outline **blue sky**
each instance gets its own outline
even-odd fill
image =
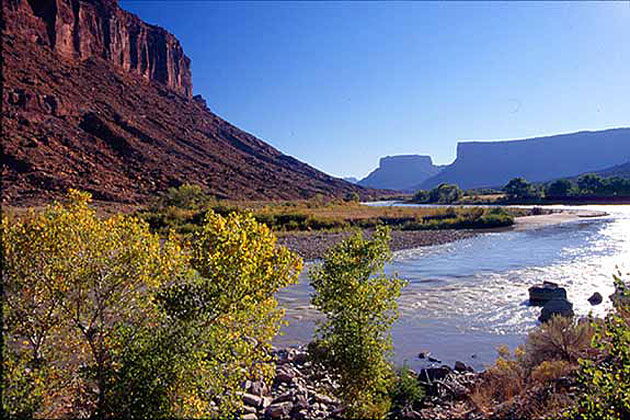
[[[120,0],[122,7],[139,15],[145,21],[165,27],[177,36],[192,61],[193,91],[204,96],[213,111],[230,122],[272,144],[280,150],[332,175],[363,177],[376,166],[380,156],[400,154],[430,154],[438,164],[450,163],[455,157],[457,141],[520,138],[577,131],[630,126],[630,2],[573,3],[369,2],[239,2]]]

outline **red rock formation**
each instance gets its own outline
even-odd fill
[[[136,16],[119,8],[116,0],[6,0],[7,6],[5,10],[8,33],[25,32],[33,42],[50,46],[63,57],[70,60],[83,60],[95,57],[103,58],[123,70],[166,85],[175,91],[187,97],[192,97],[192,79],[190,69],[190,59],[186,57],[178,40],[164,29],[145,23]]]
[[[5,204],[28,205],[46,202],[63,194],[71,187],[89,191],[99,200],[134,203],[144,202],[169,187],[187,183],[197,184],[216,197],[258,199],[284,199],[307,198],[315,195],[338,196],[354,191],[365,197],[370,191],[329,176],[281,152],[213,114],[200,96],[191,98],[188,61],[175,38],[162,29],[145,24],[135,16],[121,10],[112,0],[2,0],[6,26],[2,38],[3,55],[2,124],[2,199]]]

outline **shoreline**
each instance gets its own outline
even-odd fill
[[[581,219],[605,216],[609,213],[585,210],[562,210],[549,214],[516,217],[512,226],[501,228],[479,229],[463,229],[421,230],[410,231],[392,230],[391,234],[390,247],[392,252],[430,246],[439,245],[473,237],[488,232],[521,231],[536,229],[548,226],[576,221]],[[284,246],[297,253],[306,261],[314,261],[322,258],[328,249],[352,235],[354,231],[337,231],[333,232],[321,231],[303,232],[289,232],[275,233],[278,237],[278,244]],[[362,229],[365,236],[369,237],[373,231],[372,229]]]

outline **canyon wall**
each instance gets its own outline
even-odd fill
[[[179,41],[171,34],[162,28],[143,22],[135,15],[121,9],[115,0],[2,0],[7,32],[12,33],[20,32],[28,36],[32,42],[50,47],[67,60],[85,60],[95,56],[104,59],[122,70],[165,85],[176,92],[187,97],[192,97],[192,81],[189,58],[185,55]]]
[[[457,159],[438,174],[421,183],[418,188],[428,189],[445,182],[458,184],[461,188],[494,187],[503,186],[512,178],[521,176],[532,182],[545,181],[557,178],[573,176],[588,172],[592,172],[630,161],[630,127],[592,132],[582,132],[522,140],[487,142],[459,142],[457,150]]]

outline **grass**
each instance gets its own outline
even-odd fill
[[[181,234],[191,234],[202,224],[207,208],[224,215],[234,211],[251,211],[259,222],[264,223],[277,232],[343,231],[353,228],[371,229],[379,225],[386,225],[398,230],[472,229],[503,227],[513,225],[514,217],[530,211],[526,210],[495,208],[429,207],[404,207],[394,206],[382,207],[368,206],[355,202],[345,202],[339,199],[327,202],[312,200],[288,202],[256,202],[212,201],[200,208],[183,208],[172,206],[155,206],[141,211],[137,214],[148,222],[154,231],[165,234],[172,229]]]

